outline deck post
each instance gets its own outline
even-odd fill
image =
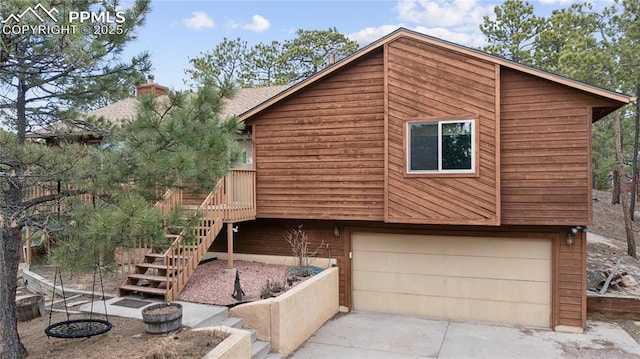
[[[233,269],[233,222],[229,222],[228,224],[227,222],[227,245],[228,249],[227,262],[227,268],[229,269]]]
[[[27,226],[25,232],[26,240],[24,254],[24,258],[26,265],[30,265],[32,260],[31,255],[31,244],[32,246],[31,239],[31,232],[30,227]]]

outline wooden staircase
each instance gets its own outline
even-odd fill
[[[129,270],[123,283],[118,288],[118,295],[136,294],[149,297],[160,297],[167,302],[175,300],[197,267],[223,226],[224,220],[224,200],[223,179],[216,185],[216,190],[210,193],[197,205],[189,205],[189,211],[194,211],[200,215],[195,217],[198,222],[192,233],[188,233],[189,229],[185,228],[177,235],[167,235],[173,240],[169,248],[161,252],[155,251],[151,248],[141,248],[142,259]],[[156,205],[165,213],[184,206],[182,191],[168,191],[165,195],[163,200]],[[125,270],[124,264],[121,268]]]

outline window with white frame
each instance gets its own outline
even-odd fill
[[[475,120],[449,120],[447,121],[425,121],[407,122],[407,172],[411,174],[416,173],[475,173]]]

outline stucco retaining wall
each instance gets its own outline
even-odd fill
[[[261,340],[270,342],[272,350],[287,356],[305,341],[329,319],[338,312],[339,303],[338,268],[332,267],[325,270],[277,297],[236,306],[230,310],[230,315],[242,318],[244,326],[257,329],[257,337]]]
[[[251,357],[251,334],[247,331],[224,326],[219,326],[215,327],[209,327],[193,329],[197,331],[212,331],[216,337],[223,338],[223,341],[219,344],[206,355],[203,359],[247,359]]]

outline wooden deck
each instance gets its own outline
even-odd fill
[[[220,231],[225,223],[232,223],[255,219],[255,170],[238,169],[230,171],[228,175],[220,180],[213,191],[204,196],[200,194],[188,194],[178,190],[168,190],[162,201],[155,204],[164,214],[177,209],[183,209],[188,217],[197,213],[201,215],[198,225],[193,229],[194,233],[185,228],[180,234],[171,236],[173,242],[168,249],[158,252],[142,245],[137,249],[122,250],[129,255],[122,255],[120,266],[124,273],[124,279],[118,289],[119,295],[134,293],[145,296],[160,296],[166,301],[174,300],[182,290]],[[136,258],[131,258],[131,252]]]

